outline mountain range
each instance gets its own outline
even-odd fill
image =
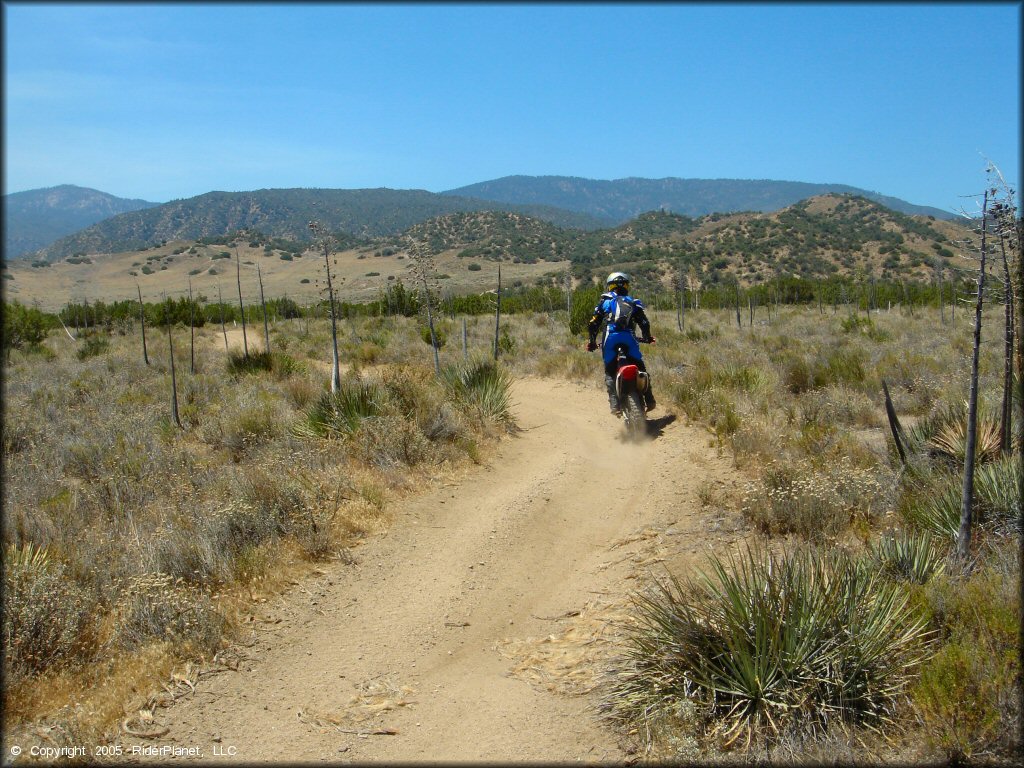
[[[140,250],[168,241],[220,237],[239,230],[254,230],[271,237],[308,241],[308,221],[317,219],[347,240],[393,236],[441,215],[486,211],[503,211],[539,219],[560,228],[586,231],[613,228],[647,211],[669,212],[694,218],[713,213],[776,211],[814,195],[833,193],[858,195],[903,213],[952,218],[952,214],[844,185],[765,180],[652,178],[632,178],[609,181],[560,176],[511,176],[440,193],[421,190],[367,189],[267,189],[244,192],[214,192],[161,204],[123,199],[94,190],[68,185],[5,195],[5,258],[31,257],[48,261],[91,254]]]
[[[4,196],[4,258],[18,258],[47,246],[58,239],[118,214],[156,207],[159,203],[136,199],[126,199],[93,189],[71,185],[62,185],[53,187],[13,193]]]
[[[809,197],[827,194],[848,194],[867,198],[902,213],[952,219],[955,214],[931,207],[915,205],[899,199],[847,185],[768,180],[664,178],[660,179],[628,178],[613,180],[600,180],[563,176],[527,176],[517,175],[470,185],[442,193],[517,204],[541,204],[588,214],[615,226],[648,211],[663,210],[696,218],[707,214],[747,211],[767,212],[779,210]]]

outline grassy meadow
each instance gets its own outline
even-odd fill
[[[688,310],[682,331],[673,312],[652,312],[656,345],[644,348],[660,407],[704,427],[747,482],[743,493],[724,500],[748,520],[750,548],[741,558],[709,561],[704,575],[677,573],[638,592],[620,661],[607,674],[604,713],[658,757],[693,760],[742,755],[791,761],[801,756],[896,755],[918,759],[1007,757],[1019,750],[1020,695],[1019,444],[1014,456],[981,450],[975,490],[978,519],[970,564],[951,558],[959,519],[963,440],[973,317],[925,308],[858,313],[847,307],[783,307],[738,328],[731,310]],[[137,327],[72,341],[61,332],[11,352],[3,370],[5,730],[47,725],[54,740],[84,741],[115,729],[129,699],[168,678],[175,665],[191,660],[211,661],[240,636],[250,605],[328,558],[344,558],[360,539],[386,528],[394,500],[487,455],[514,426],[508,384],[517,375],[568,378],[603,386],[599,362],[568,329],[566,311],[504,316],[500,364],[492,364],[493,317],[469,317],[465,360],[461,317],[441,317],[440,377],[419,318],[347,318],[338,329],[343,389],[330,393],[330,329],[325,320],[281,320],[270,330],[271,354],[263,354],[262,327],[249,328],[249,360],[232,332],[231,352],[214,324],[198,329],[193,373],[187,326],[173,329],[180,428],[172,419],[167,330],[147,329],[150,365],[144,364]],[[1001,320],[987,312],[981,360],[981,434],[989,435],[999,410],[1002,374]],[[903,465],[889,436],[882,396],[884,378],[908,437],[908,461]]]

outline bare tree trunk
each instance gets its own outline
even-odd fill
[[[988,210],[988,191],[985,192],[982,213],[982,233],[980,265],[977,286],[973,348],[964,467],[964,472],[961,505],[961,518],[957,541],[957,556],[965,560],[969,553],[973,519],[973,486],[977,431],[977,412],[979,373],[979,357],[981,342],[981,331],[984,283],[986,264],[986,233]]]
[[[236,246],[234,249],[236,257],[236,274],[239,299],[243,336],[243,348],[244,358],[248,360],[247,338],[245,317],[240,278],[240,260]]]
[[[738,328],[742,328],[742,324],[740,308],[740,302],[739,287],[738,282],[735,287],[735,310]]]
[[[269,335],[267,308],[265,299],[260,266],[258,262],[257,264],[259,285],[260,289],[260,298],[262,307],[265,338],[265,350],[268,355],[271,351]]]
[[[140,317],[141,327],[142,345],[145,365],[149,366],[149,362],[145,331],[145,310],[141,294],[141,290],[137,283],[137,288],[140,307]]]

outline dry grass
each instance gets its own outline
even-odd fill
[[[14,352],[6,370],[4,439],[5,689],[8,732],[39,726],[94,740],[118,722],[126,702],[156,677],[185,660],[211,658],[236,636],[239,616],[256,595],[273,594],[322,559],[347,558],[346,550],[390,524],[389,504],[427,478],[445,474],[464,462],[480,461],[486,440],[504,433],[506,416],[491,420],[466,390],[456,397],[433,374],[429,347],[420,341],[416,320],[349,322],[341,346],[346,382],[354,364],[372,358],[376,366],[361,375],[392,395],[385,409],[347,434],[299,437],[294,429],[328,385],[329,337],[322,323],[281,323],[273,331],[274,356],[265,369],[231,369],[218,327],[197,330],[196,374],[190,374],[187,333],[175,343],[181,429],[169,419],[170,383],[166,337],[149,337],[150,366],[144,365],[137,337],[112,335],[95,354],[82,356],[70,339],[50,336],[45,353]]]

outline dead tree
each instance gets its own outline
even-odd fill
[[[961,518],[957,541],[957,556],[965,560],[969,554],[973,520],[973,488],[975,457],[977,437],[977,420],[979,369],[979,357],[981,342],[981,330],[987,250],[987,229],[989,190],[984,193],[981,220],[981,243],[975,307],[975,317],[970,390],[968,406],[964,470],[961,503]]]
[[[332,365],[331,388],[332,393],[339,391],[341,386],[340,377],[340,366],[337,336],[337,323],[334,299],[333,286],[330,264],[330,256],[334,243],[333,239],[316,219],[308,223],[308,227],[318,240],[318,244],[324,253],[331,323],[332,345]]]

